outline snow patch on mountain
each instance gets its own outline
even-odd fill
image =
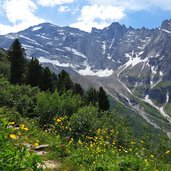
[[[150,86],[152,87],[150,88],[154,88],[157,84],[161,82],[163,78],[163,74],[164,76],[163,72],[160,71],[159,73],[159,77],[160,76],[158,81]]]
[[[25,44],[22,44],[23,47],[27,49],[28,48],[35,48],[33,46]]]
[[[39,48],[34,48],[36,49],[47,54],[51,54],[49,52]]]
[[[6,38],[14,40],[13,39],[19,38],[18,37],[18,35],[16,34],[9,34],[5,36]]]
[[[45,44],[52,46],[54,44],[52,42],[48,42]]]
[[[165,105],[166,106],[169,101],[169,97],[170,99],[169,94],[167,91],[166,97],[166,101],[164,105],[160,108],[159,109],[160,113],[171,123],[171,118],[164,110]]]
[[[41,47],[43,47],[43,45],[39,44],[37,41],[32,39],[28,37],[23,35],[19,35],[19,37],[27,40],[31,43],[32,43]]]
[[[76,71],[81,75],[88,76],[93,76],[104,77],[108,77],[112,75],[113,74],[113,70],[109,70],[107,67],[105,70],[101,70],[103,69],[93,71],[91,67],[92,66],[86,66],[86,68],[81,70]]]
[[[154,86],[154,81],[153,80],[155,76],[157,73],[157,71],[158,67],[152,66],[151,65],[151,70],[150,83],[151,88],[155,87]]]
[[[42,57],[39,57],[38,59],[40,63],[48,63],[61,67],[69,67],[72,66],[68,63],[61,63],[57,60],[53,60]]]
[[[165,29],[161,29],[162,31],[167,33],[171,33],[171,31]]]
[[[125,56],[129,58],[128,62],[127,62],[124,64],[125,68],[126,68],[131,65],[131,67],[133,67],[139,63],[143,62],[147,62],[148,59],[147,58],[143,59],[140,58],[140,54],[141,55],[145,52],[141,51],[143,52],[136,53],[132,52],[132,54],[126,53]]]
[[[110,61],[112,58],[112,57],[109,53],[107,57]],[[114,62],[117,62],[113,60],[111,60]]]
[[[106,41],[103,41],[103,43],[102,47],[103,51],[102,50],[103,56],[106,52]]]
[[[43,26],[40,26],[32,28],[32,31],[36,31],[41,29],[42,27]]]
[[[72,52],[72,53],[85,59],[87,59],[87,56],[86,56],[82,53],[73,48],[68,47],[64,47],[66,50]]]
[[[40,37],[44,39],[51,40],[51,39],[42,35],[38,34],[35,36]]]

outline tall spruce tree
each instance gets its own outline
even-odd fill
[[[90,104],[94,106],[97,104],[98,100],[98,92],[95,90],[97,89],[91,88],[90,89],[86,91],[85,96],[85,100],[87,104]]]
[[[99,109],[100,111],[104,111],[109,110],[110,106],[109,102],[108,97],[106,94],[105,90],[101,87],[99,89],[98,97],[98,101]]]
[[[49,68],[47,67],[45,67],[43,71],[43,73],[41,81],[41,85],[40,86],[41,90],[46,91],[48,90],[52,92],[53,90],[53,79],[52,74]]]
[[[84,95],[84,91],[80,84],[76,83],[75,85],[74,83],[73,92],[76,94],[80,94],[78,95],[82,96]]]
[[[19,84],[23,83],[24,79],[25,62],[24,54],[24,48],[23,50],[21,44],[18,39],[15,39],[11,47],[9,52],[10,56],[11,66],[10,75],[10,79],[11,83],[16,84],[18,83]]]
[[[62,70],[60,74],[58,76],[58,90],[60,94],[64,92],[65,91],[72,89],[73,89],[73,83],[68,73],[64,70]]]
[[[53,85],[54,91],[57,87],[58,81],[58,77],[57,76],[53,71],[52,76],[53,81]]]
[[[43,69],[39,62],[36,58],[34,60],[33,57],[29,63],[28,67],[27,82],[29,84],[32,86],[36,86],[40,87],[42,77],[43,71]]]

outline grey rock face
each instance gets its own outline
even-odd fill
[[[10,47],[15,38],[19,38],[26,51],[27,57],[31,57],[38,58],[41,63],[45,66],[48,66],[52,71],[57,73],[62,69],[64,69],[71,74],[72,79],[80,83],[85,89],[92,85],[96,88],[103,86],[107,93],[113,98],[132,108],[132,110],[136,111],[149,123],[159,129],[159,119],[162,120],[164,130],[169,136],[171,133],[171,111],[168,110],[171,108],[171,29],[171,20],[165,20],[159,28],[149,30],[145,28],[139,29],[135,29],[131,27],[127,28],[127,27],[118,23],[113,23],[108,27],[101,30],[95,28],[89,33],[74,28],[66,27],[59,27],[49,23],[45,23],[37,25],[16,33],[0,36],[0,47],[7,49]],[[153,106],[153,110],[149,111],[148,108],[144,103]]]
[[[48,23],[39,24],[17,33],[0,36],[0,47],[8,49],[15,38],[19,38],[23,46],[26,50],[27,56],[37,58],[46,65],[52,65],[51,69],[56,70],[61,67],[73,73],[85,73],[84,75],[91,75],[98,76],[98,73],[108,70],[111,71],[107,74],[104,72],[101,76],[106,77],[114,75],[134,93],[138,96],[143,98],[148,94],[151,98],[160,102],[164,102],[163,98],[170,89],[171,84],[168,83],[171,79],[171,36],[171,20],[164,20],[160,28],[152,29],[148,29],[144,28],[140,29],[134,29],[131,27],[127,28],[127,27],[116,22],[101,30],[95,28],[89,33],[74,28],[66,27],[61,27]],[[158,93],[159,97],[155,96],[153,92],[159,92],[155,89],[161,88],[161,82],[164,83],[167,81],[167,86],[162,87],[165,90],[164,93]],[[161,100],[159,100],[161,94]]]

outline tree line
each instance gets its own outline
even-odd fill
[[[9,79],[12,84],[19,84],[19,85],[23,84],[30,85],[33,87],[38,87],[42,91],[48,91],[52,93],[53,93],[56,89],[60,95],[66,91],[71,90],[75,94],[79,94],[82,98],[83,101],[88,105],[98,106],[100,111],[104,111],[109,109],[110,107],[108,97],[105,91],[101,86],[98,91],[96,89],[92,88],[86,91],[82,88],[80,84],[76,83],[73,83],[68,73],[64,70],[62,70],[57,76],[54,72],[53,74],[48,67],[42,67],[42,66],[36,58],[32,58],[31,60],[28,60],[24,57],[26,56],[25,51],[22,47],[21,42],[17,39],[15,39],[12,45],[9,50],[9,60],[11,64],[10,71],[10,77]]]

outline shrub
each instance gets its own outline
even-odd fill
[[[33,109],[35,105],[36,101],[36,96],[38,92],[38,89],[36,88],[31,88],[30,86],[22,85],[12,85],[4,78],[0,78],[0,106],[3,107],[5,106],[11,108],[15,108],[18,112],[24,116],[32,116],[33,114]]]
[[[91,107],[83,107],[79,109],[77,113],[73,114],[73,115],[70,120],[71,122],[71,127],[72,135],[76,138],[80,138],[81,136],[88,135],[93,133],[93,131],[97,129],[97,125],[96,124],[98,121],[98,109],[94,107],[90,106]]]
[[[38,94],[37,99],[37,105],[34,110],[34,112],[38,115],[39,119],[40,126],[42,126],[49,125],[54,123],[54,118],[58,117],[56,116],[61,116],[65,115],[70,116],[75,112],[76,112],[81,105],[81,103],[80,96],[76,95],[73,95],[71,91],[68,91],[63,94],[60,96],[56,90],[54,93],[44,92]]]

